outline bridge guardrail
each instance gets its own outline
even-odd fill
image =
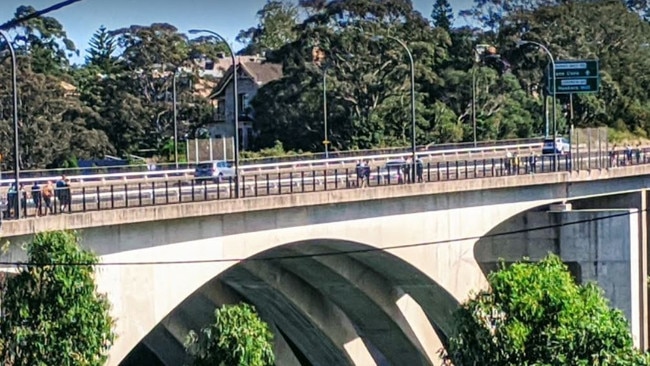
[[[393,160],[410,157],[410,153],[389,154],[335,159],[295,161],[272,164],[261,164],[240,166],[241,174],[269,171],[277,171],[281,169],[286,169],[324,167],[333,167],[352,163],[358,160],[362,160],[372,162]],[[194,169],[181,169],[177,170],[157,170],[121,173],[114,173],[91,175],[72,175],[67,177],[74,182],[120,180],[126,180],[136,178],[169,178],[181,176],[188,176],[194,173]],[[457,157],[461,155],[467,155],[471,157],[473,153],[479,155],[488,152],[495,152],[508,150],[517,151],[531,151],[535,148],[541,147],[541,143],[533,143],[531,144],[496,146],[450,150],[418,152],[418,158],[425,159],[430,159],[435,156],[448,157]],[[20,182],[31,184],[35,181],[42,182],[50,180],[56,180],[60,178],[60,174],[47,176],[23,177],[21,172]],[[6,186],[11,185],[14,180],[10,172],[4,172],[0,184]]]
[[[188,180],[179,179],[178,181],[151,182],[151,184],[138,184],[136,188],[130,187],[126,184],[114,184],[103,187],[98,186],[91,190],[84,187],[72,187],[67,190],[59,190],[53,200],[52,214],[81,212],[190,202],[211,201],[225,199],[235,199],[234,183],[231,179],[224,183],[195,183],[194,179]],[[428,163],[417,172],[416,183],[425,183],[457,180],[486,178],[520,174],[541,174],[562,171],[602,168],[613,168],[621,164],[627,165],[650,164],[647,150],[633,156],[616,153],[606,156],[597,156],[577,159],[568,155],[556,156],[550,155],[517,160],[502,158],[463,160]],[[305,174],[290,179],[282,178],[275,180],[266,175],[266,179],[259,179],[257,175],[252,179],[246,180],[246,175],[242,177],[239,194],[240,198],[313,192],[364,187],[374,187],[410,183],[410,177],[403,173],[393,180],[391,175],[378,168],[364,179],[356,174],[356,169],[325,169],[313,170],[311,175]],[[3,204],[3,216],[7,219],[15,218],[16,193],[6,195],[7,199]],[[25,194],[22,216],[27,217],[36,215],[35,202]],[[41,198],[40,212],[44,209]]]
[[[274,157],[240,159],[240,166],[255,165],[271,165],[282,162],[328,160],[335,160],[343,158],[374,156],[379,155],[409,153],[411,147],[399,147],[393,148],[365,150],[331,151],[327,160],[323,153],[308,153],[296,155],[289,155]],[[143,172],[149,170],[146,164],[138,165],[122,165],[95,167],[68,168],[35,170],[27,170],[20,172],[27,177],[66,175],[83,175],[136,172]],[[492,141],[481,141],[477,143],[477,147],[514,146],[537,143],[541,144],[543,138],[534,138],[530,139],[515,139]],[[474,143],[462,143],[442,144],[418,146],[417,150],[423,152],[448,151],[452,150],[472,148]],[[179,163],[177,168],[175,163],[155,164],[158,170],[170,171],[191,169],[195,168],[196,163]],[[2,173],[12,174],[11,169]]]

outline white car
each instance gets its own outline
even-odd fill
[[[208,161],[198,163],[196,167],[194,176],[196,181],[205,180],[211,180],[216,183],[225,179],[234,178],[236,174],[234,169],[231,164],[226,161]]]

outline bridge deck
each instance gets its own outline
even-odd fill
[[[503,189],[539,185],[564,185],[568,188],[573,183],[650,175],[650,164],[644,164],[607,169],[537,174],[513,175],[485,178],[380,186],[365,188],[331,190],[289,194],[282,194],[234,199],[224,199],[216,201],[200,201],[171,204],[163,204],[107,210],[78,212],[17,220],[7,220],[2,223],[1,231],[3,236],[14,236],[27,235],[42,231],[64,229],[79,229],[151,221],[157,221],[245,212],[320,205],[328,205],[369,200],[450,193],[466,191]]]

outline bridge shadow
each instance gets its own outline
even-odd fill
[[[222,272],[198,289],[172,311],[134,349],[120,365],[146,365],[183,364],[186,360],[182,342],[191,328],[197,330],[211,322],[215,308],[231,303],[246,302],[254,305],[274,332],[277,365],[403,365],[434,365],[432,357],[439,349],[430,349],[439,339],[439,347],[445,347],[452,330],[450,315],[459,304],[453,297],[433,280],[408,263],[391,254],[360,243],[324,239],[292,243],[261,253]]]
[[[499,269],[501,264],[507,266],[528,257],[532,261],[539,261],[552,253],[560,255],[560,248],[559,231],[561,227],[560,216],[549,213],[549,205],[544,205],[525,211],[513,216],[496,226],[474,244],[474,257],[486,278],[490,273]],[[581,275],[580,264],[573,262],[564,262],[577,282],[581,282]]]

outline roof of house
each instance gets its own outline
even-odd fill
[[[77,87],[71,84],[61,80],[59,84],[62,89],[67,92],[73,92],[77,91]]]
[[[244,60],[238,59],[238,70],[239,68],[248,75],[259,85],[263,85],[271,81],[279,79],[282,77],[282,65],[278,64],[260,62],[260,60]],[[212,99],[223,94],[227,85],[232,81],[233,67],[231,66],[215,88],[211,96]]]

